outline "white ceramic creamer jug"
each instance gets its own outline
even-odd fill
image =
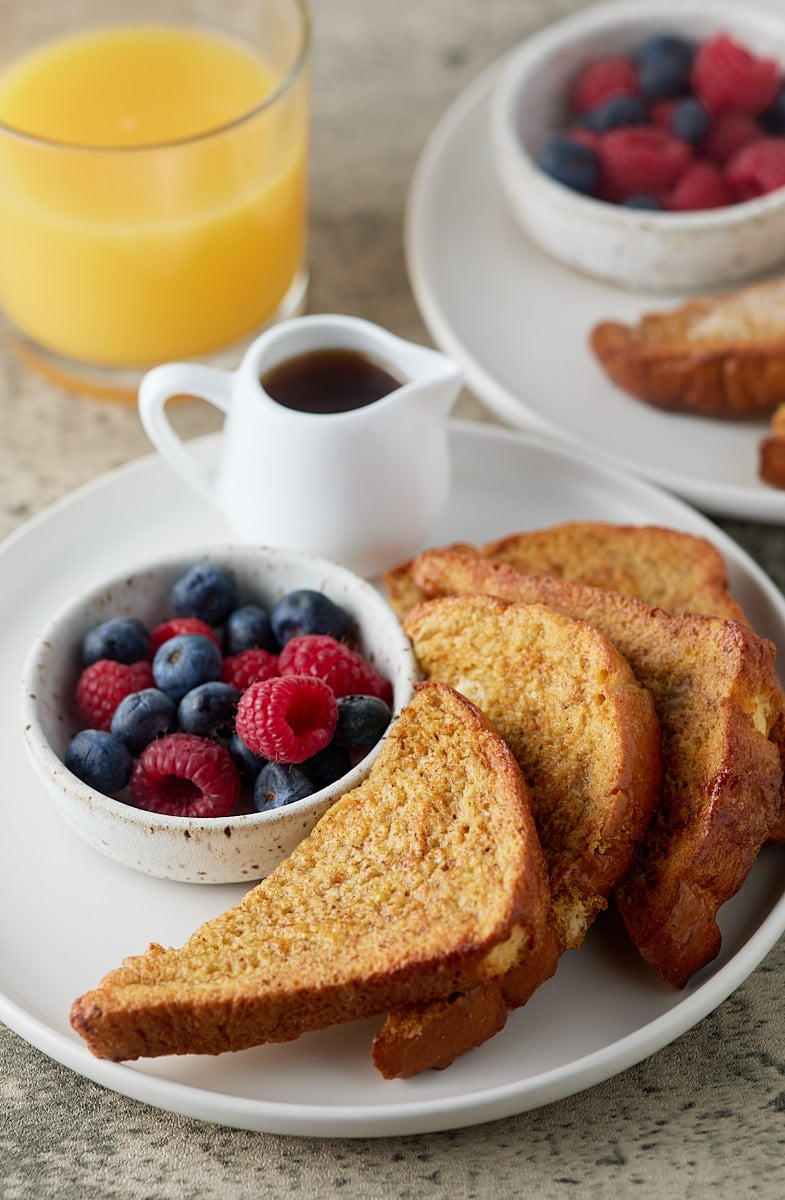
[[[139,388],[139,410],[145,430],[158,451],[181,476],[224,514],[234,537],[242,541],[292,548],[336,560],[369,577],[418,551],[446,502],[451,481],[447,417],[462,384],[461,372],[445,354],[403,340],[369,321],[343,315],[325,314],[295,318],[270,328],[253,341],[235,372],[191,363],[166,363],[146,373]],[[394,376],[393,391],[349,411],[313,412],[288,407],[269,396],[261,381],[274,369],[316,352],[341,350],[361,355]],[[206,467],[179,437],[167,417],[166,402],[176,394],[200,397],[225,413],[216,468]]]

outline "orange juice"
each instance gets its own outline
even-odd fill
[[[0,75],[0,305],[11,323],[36,346],[71,360],[110,366],[145,365],[168,358],[209,353],[255,332],[277,311],[303,271],[308,86],[303,76],[284,87],[272,66],[246,46],[197,29],[173,26],[131,26],[81,33],[50,43],[16,61]]]

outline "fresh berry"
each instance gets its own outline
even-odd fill
[[[614,96],[622,95],[631,96],[636,94],[638,89],[637,68],[631,60],[622,56],[609,56],[593,60],[579,74],[574,83],[570,98],[570,108],[577,114],[589,112]]]
[[[258,648],[273,651],[276,647],[269,616],[260,606],[248,604],[233,610],[227,618],[224,629],[223,650],[225,655],[232,656],[245,649]]]
[[[738,201],[754,199],[785,185],[785,140],[774,138],[765,138],[737,152],[727,164],[725,170],[725,177],[732,192]]]
[[[111,734],[128,748],[132,755],[138,756],[147,744],[157,737],[175,730],[177,721],[177,709],[173,700],[158,688],[146,688],[126,696],[116,708],[111,721]]]
[[[733,201],[733,196],[721,170],[717,165],[705,160],[699,160],[690,164],[666,199],[666,207],[671,211],[687,211],[709,209],[726,206]]]
[[[146,810],[169,815],[201,818],[230,816],[235,807],[241,790],[240,777],[231,755],[221,743],[186,733],[177,732],[158,739],[149,744],[136,761],[130,779],[131,794],[134,805]]]
[[[338,718],[333,739],[334,745],[354,748],[371,746],[377,743],[388,727],[392,718],[392,710],[382,699],[372,695],[355,694],[339,698],[337,703],[338,707]]]
[[[709,128],[700,148],[701,155],[719,165],[724,165],[737,151],[761,139],[763,135],[761,128],[755,118],[747,114],[737,113],[722,113],[712,117]]]
[[[110,795],[120,791],[128,784],[133,766],[133,758],[127,747],[107,732],[91,728],[83,730],[76,734],[67,747],[64,760],[67,768],[81,780],[99,792]]]
[[[635,193],[623,198],[619,203],[624,207],[632,209],[648,211],[661,211],[663,207],[661,200],[657,197],[653,195],[640,193]]]
[[[171,592],[171,603],[176,615],[197,617],[210,625],[221,625],[239,604],[239,592],[236,582],[229,572],[214,564],[204,563],[194,565],[174,582]]]
[[[352,768],[352,759],[346,747],[336,745],[334,740],[321,751],[301,764],[302,768],[312,781],[315,790],[319,790],[334,783],[345,775]]]
[[[89,665],[80,674],[75,691],[76,707],[85,724],[95,729],[109,732],[113,714],[121,701],[130,694],[152,686],[153,677],[150,665],[147,661],[126,664],[107,659],[103,659]]]
[[[759,114],[758,121],[763,132],[771,136],[785,137],[785,85],[781,85],[771,104]]]
[[[675,136],[692,145],[696,145],[704,140],[710,125],[710,116],[699,100],[692,97],[682,97],[677,100],[673,107],[670,124],[670,131]]]
[[[638,48],[635,57],[637,65],[640,92],[649,102],[684,94],[689,90],[690,74],[696,47],[688,40],[673,35],[659,34],[646,39]]]
[[[270,613],[271,628],[279,646],[284,646],[291,638],[309,634],[326,634],[340,641],[348,640],[350,631],[348,618],[343,610],[323,593],[312,589],[297,589],[287,593],[276,602]]]
[[[328,745],[332,738],[337,720],[337,702],[329,686],[320,679],[311,676],[290,675],[266,680],[251,685],[242,695],[237,708],[236,731],[252,752],[271,761],[299,764]]]
[[[245,744],[235,731],[228,739],[227,746],[243,781],[248,785],[252,787],[262,767],[267,760],[254,754]]]
[[[243,692],[252,683],[280,674],[279,673],[277,656],[262,648],[248,648],[228,657],[224,658],[220,677],[223,682],[231,684]]]
[[[150,644],[150,635],[144,623],[137,618],[128,616],[111,618],[92,628],[84,637],[82,643],[82,663],[86,666],[101,659],[109,659],[128,664],[147,658]]]
[[[648,110],[640,97],[620,95],[612,97],[580,118],[580,124],[593,132],[604,133],[611,129],[625,126],[645,124],[648,119]]]
[[[356,651],[328,636],[308,635],[290,640],[278,656],[279,669],[282,676],[301,675],[316,677],[328,684],[336,698],[350,694],[363,693],[378,696],[387,701],[391,698],[390,684]]]
[[[721,32],[705,40],[697,50],[691,73],[692,90],[711,113],[734,111],[754,115],[761,113],[772,104],[782,81],[780,66],[772,59],[757,58],[726,33]]]
[[[170,639],[159,647],[153,659],[152,670],[155,685],[179,702],[188,691],[202,683],[219,679],[222,667],[222,655],[214,641],[201,634],[182,634]]]
[[[181,700],[177,709],[177,723],[180,730],[203,737],[222,738],[230,736],[234,728],[235,713],[241,693],[235,686],[219,681],[210,681],[197,686],[185,694]]]
[[[295,802],[313,794],[316,789],[309,775],[299,765],[270,762],[262,767],[256,779],[253,792],[253,803],[256,810],[261,812],[273,810]]]
[[[162,644],[172,638],[181,634],[200,634],[209,638],[220,648],[222,643],[216,632],[205,622],[195,617],[175,617],[162,622],[153,628],[150,635],[150,653],[153,658],[155,653]]]
[[[562,135],[558,135],[549,139],[538,155],[537,162],[542,171],[558,182],[571,189],[586,194],[594,193],[599,177],[597,156],[591,148],[571,138]]]
[[[657,194],[671,187],[692,159],[693,152],[686,143],[655,127],[638,127],[612,130],[602,138],[598,151],[603,195],[618,201],[631,194]]]

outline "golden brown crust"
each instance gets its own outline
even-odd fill
[[[75,1000],[70,1019],[96,1056],[118,1060],[177,1053],[216,1053],[296,1037],[309,1030],[447,996],[495,980],[544,937],[548,899],[545,865],[535,829],[528,791],[509,749],[484,716],[464,698],[442,685],[423,684],[391,729],[366,781],[339,800],[289,858],[230,910],[200,927],[179,950],[154,945],[107,975],[95,989]]]
[[[710,296],[693,298],[667,310],[645,313],[632,325],[610,320],[598,323],[590,332],[589,344],[598,361],[613,382],[628,394],[662,409],[721,418],[746,418],[768,414],[785,398],[785,279],[779,278]]]
[[[497,984],[489,984],[445,999],[396,1011],[390,1015],[374,1039],[372,1051],[373,1063],[385,1079],[408,1078],[427,1069],[445,1069],[460,1055],[474,1049],[500,1031],[506,1023],[508,1008],[502,988]]]
[[[707,539],[665,527],[624,525],[593,521],[570,521],[539,530],[512,534],[483,545],[482,556],[509,563],[524,573],[544,574],[634,596],[671,614],[694,612],[740,620],[746,619],[740,605],[731,596],[725,559]],[[410,585],[412,597],[419,592],[412,580]]]
[[[785,403],[777,408],[772,417],[768,434],[762,440],[759,445],[759,476],[761,480],[772,486],[779,488],[785,488]]]
[[[648,962],[677,987],[716,954],[719,946],[716,912],[744,881],[762,844],[777,831],[782,783],[782,693],[774,671],[774,647],[739,622],[688,614],[672,617],[633,598],[544,576],[524,575],[509,565],[453,552],[432,551],[415,560],[414,582],[428,595],[486,592],[510,602],[545,603],[599,627],[628,660],[640,682],[651,690],[663,730],[664,787],[661,807],[628,883],[617,892],[617,902],[632,937]]]

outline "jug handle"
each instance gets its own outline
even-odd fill
[[[211,502],[215,499],[212,472],[196,458],[172,427],[166,412],[166,403],[175,396],[192,396],[203,400],[227,414],[230,410],[232,399],[232,373],[221,369],[197,364],[171,363],[155,367],[146,373],[139,386],[138,403],[141,422],[150,440],[161,455],[194,490]]]

